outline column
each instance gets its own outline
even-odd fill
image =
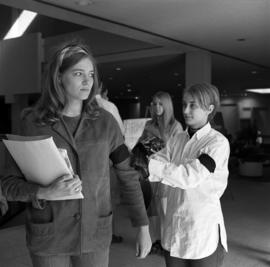
[[[197,51],[193,52],[190,52],[186,53],[185,79],[185,83],[186,87],[188,87],[193,84],[198,83],[204,82],[211,83],[211,53],[206,51]]]

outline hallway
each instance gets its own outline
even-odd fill
[[[225,258],[224,267],[263,267],[270,266],[270,229],[269,225],[270,221],[270,183],[264,182],[257,182],[254,180],[234,179],[230,179],[230,188],[227,189],[222,199],[222,204],[228,237],[229,252]],[[120,206],[116,215],[118,232],[124,238],[124,242],[119,244],[113,244],[111,248],[110,263],[110,267],[166,267],[162,257],[158,255],[150,255],[144,260],[139,260],[135,258],[135,242],[134,244],[135,233],[126,215],[126,211]],[[25,234],[23,226],[16,226],[0,230],[0,267],[30,267],[31,265],[27,250],[25,246]]]

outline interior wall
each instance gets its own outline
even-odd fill
[[[263,136],[265,136],[264,143],[270,143],[270,124],[268,123],[270,115],[270,108],[269,103],[270,97],[269,95],[249,94],[247,96],[227,97],[222,98],[220,111],[222,112],[224,120],[224,124],[228,134],[230,134],[235,138],[237,134],[241,129],[241,122],[250,122],[252,126],[255,122],[253,121],[256,120],[257,128],[261,131]]]
[[[16,38],[5,40],[0,40],[0,85],[1,83],[0,91],[0,95],[7,95],[24,94],[40,92],[41,70],[41,62],[43,57],[42,48],[42,44],[41,33],[31,34]]]
[[[132,90],[131,94],[138,97],[139,101],[135,101],[128,97],[127,97],[115,102],[119,102],[119,110],[123,118],[129,118],[144,117],[147,109],[151,101],[152,96],[159,90],[170,92],[173,100],[175,112],[175,116],[179,121],[183,123],[182,112],[182,93],[185,82],[181,77],[181,75],[174,75],[176,69],[175,64],[169,67],[169,71],[165,73],[163,68],[152,68],[148,71],[144,73],[133,73],[131,86]],[[269,113],[268,103],[270,97],[266,96],[261,96],[253,94],[244,97],[235,96],[222,98],[221,107],[221,111],[223,115],[225,127],[227,132],[235,136],[241,127],[241,120],[250,120],[252,116],[252,110],[257,107],[257,116],[259,116],[260,126],[264,135],[270,135],[270,124],[266,122],[270,114]],[[228,87],[228,85],[220,85],[221,92],[225,86]],[[173,86],[168,84],[169,80],[173,80]],[[118,88],[116,89],[123,92],[124,85],[123,83],[123,88]],[[46,50],[49,47],[45,47],[45,54],[46,56],[48,54]],[[115,101],[113,93],[111,100]],[[31,73],[31,77],[36,76]],[[110,96],[110,87],[109,90],[109,98]],[[176,70],[180,72],[184,70]]]

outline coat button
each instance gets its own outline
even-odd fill
[[[77,221],[80,220],[81,216],[81,214],[80,213],[76,213],[74,216],[74,217]]]

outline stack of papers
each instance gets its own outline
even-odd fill
[[[130,150],[132,150],[134,146],[135,146],[142,134],[146,123],[151,118],[139,118],[137,119],[127,119],[123,121],[124,127],[124,131],[125,143]]]
[[[47,186],[53,182],[57,178],[63,175],[68,174],[74,175],[65,149],[58,149],[55,144],[52,137],[44,136],[40,136],[28,137],[16,135],[6,135],[8,139],[6,140],[2,140],[5,145],[27,180],[41,185],[43,186]],[[82,192],[76,194],[49,200],[53,200],[74,199],[83,198]]]

